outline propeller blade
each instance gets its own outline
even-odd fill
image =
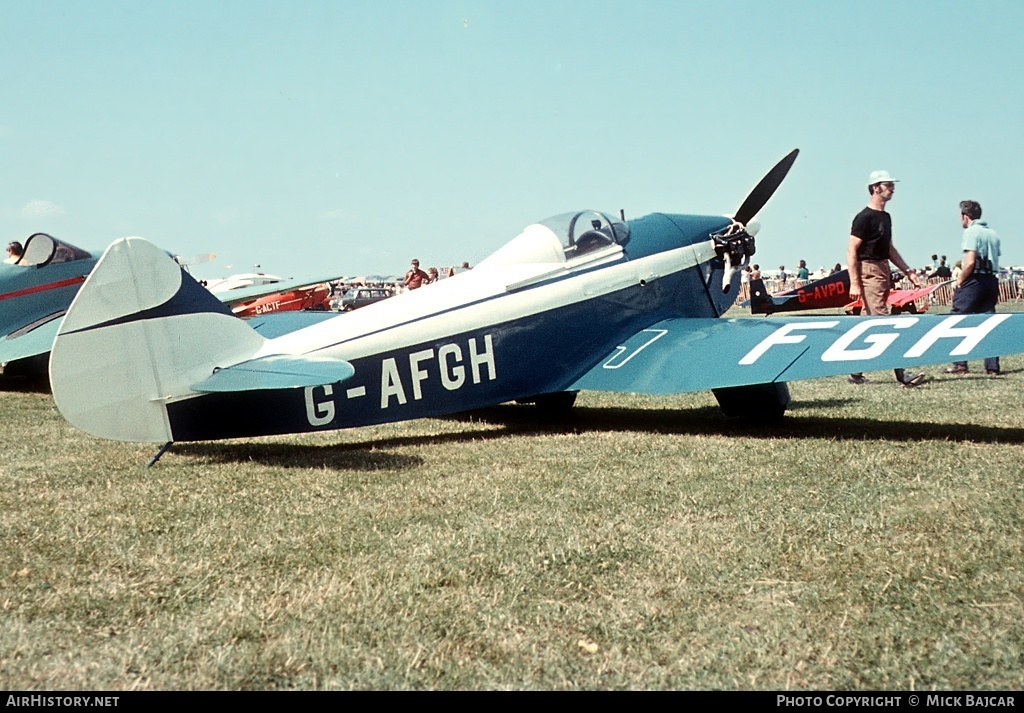
[[[794,149],[768,172],[746,198],[734,216],[734,220],[741,224],[745,225],[755,216],[771,197],[783,181],[799,153],[799,149]]]

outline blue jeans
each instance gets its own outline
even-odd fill
[[[950,314],[994,314],[998,298],[998,278],[994,275],[975,275],[971,274],[954,292]],[[985,371],[1000,371],[999,357],[991,357],[984,360]],[[967,362],[954,362],[954,365],[967,369]]]

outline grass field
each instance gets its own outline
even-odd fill
[[[857,387],[838,377],[790,384],[795,402],[785,423],[769,430],[722,418],[710,393],[658,398],[583,393],[570,423],[538,425],[527,407],[503,406],[466,418],[422,421],[314,435],[177,445],[151,470],[143,467],[156,448],[98,441],[64,423],[47,393],[17,388],[0,393],[0,680],[5,689],[1018,689],[1024,688],[1024,420],[1021,409],[1024,358],[1004,358],[1004,377],[947,377],[930,367],[931,381],[916,390],[900,389],[886,373],[869,374],[877,383]]]

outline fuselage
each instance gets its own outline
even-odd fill
[[[0,264],[0,332],[9,333],[12,327],[18,327],[56,313],[63,313],[67,309],[95,261],[91,260],[86,266],[81,263],[61,263],[38,268],[34,266],[23,267],[16,265]]]
[[[595,229],[576,242],[543,225],[533,226],[470,271],[266,342],[258,357],[277,354],[343,359],[355,366],[355,375],[344,383],[302,388],[190,396],[167,404],[173,440],[200,440],[341,428],[454,413],[521,398],[565,390],[627,338],[643,328],[668,317],[717,317],[734,302],[739,276],[725,293],[722,289],[723,265],[709,236],[731,224],[725,216],[652,215],[623,223],[594,219]],[[602,236],[610,238],[584,248],[586,240]]]

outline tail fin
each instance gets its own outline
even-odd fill
[[[54,398],[63,416],[79,429],[100,437],[126,441],[161,442],[174,441],[165,405],[171,401],[196,394],[190,387],[207,379],[214,371],[252,358],[267,341],[223,306],[220,301],[192,279],[169,256],[142,238],[124,238],[110,245],[71,304],[55,340],[50,359],[50,375]]]
[[[774,310],[774,303],[768,292],[763,280],[759,279],[754,279],[749,282],[750,308],[752,314],[771,314]]]

